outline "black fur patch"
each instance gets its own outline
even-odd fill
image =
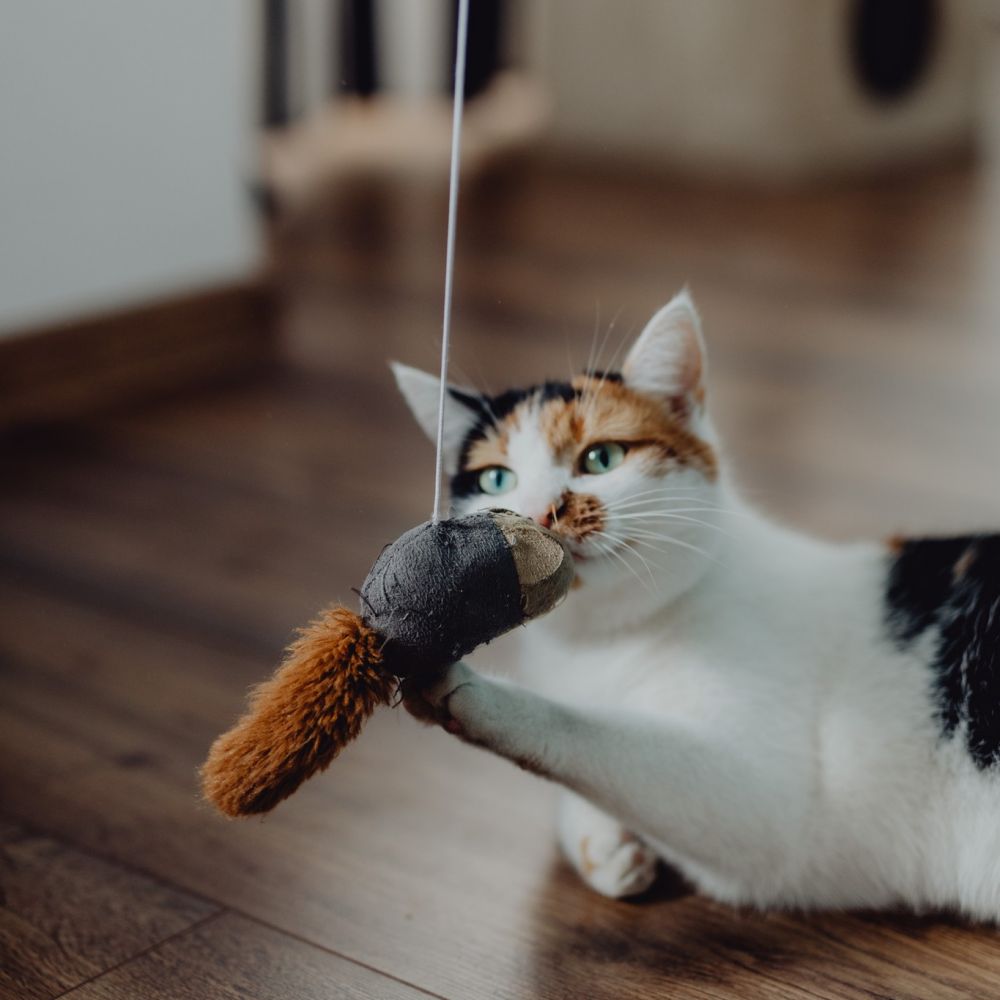
[[[464,439],[459,460],[460,471],[452,477],[450,485],[452,497],[457,499],[479,493],[478,480],[478,471],[464,471],[470,450],[476,442],[485,438],[490,427],[501,423],[519,405],[530,399],[535,399],[541,404],[557,398],[569,403],[581,395],[569,382],[547,381],[541,384],[525,388],[511,389],[495,396],[473,396],[453,390],[449,390],[453,398],[464,404],[476,414],[476,421]]]
[[[936,673],[937,711],[944,735],[950,735],[964,722],[968,749],[975,763],[982,769],[1000,762],[1000,535],[984,535],[959,538],[905,541],[891,563],[886,598],[888,625],[899,648],[906,649],[933,626],[939,631],[932,665]]]
[[[453,499],[462,499],[482,492],[479,486],[479,478],[482,470],[463,470],[452,476],[450,483],[450,494]]]

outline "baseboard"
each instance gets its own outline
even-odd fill
[[[266,277],[247,282],[204,291],[132,309],[0,339],[0,431],[18,425],[65,421],[181,390],[219,378],[232,376],[260,366],[273,357],[276,339],[272,288]]]

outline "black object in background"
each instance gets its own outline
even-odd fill
[[[940,23],[938,6],[935,0],[857,0],[853,8],[850,40],[853,65],[866,93],[881,101],[900,99],[917,87],[930,68]]]
[[[264,63],[262,76],[263,90],[262,96],[264,125],[268,127],[287,125],[291,117],[289,99],[289,61],[288,57],[289,31],[288,0],[264,0],[263,13],[264,29],[263,33]]]
[[[465,96],[470,99],[484,90],[497,71],[502,67],[503,33],[505,17],[505,0],[470,0],[467,44],[465,82]],[[456,1],[453,9],[451,39],[452,67],[457,41],[457,23],[458,5]],[[453,71],[449,78],[449,93],[454,92]]]
[[[366,97],[374,93],[377,88],[375,14],[375,0],[341,0],[341,57],[340,90]]]

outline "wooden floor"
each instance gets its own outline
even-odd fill
[[[553,847],[552,790],[538,779],[387,711],[333,768],[264,820],[227,824],[198,802],[194,773],[209,743],[239,710],[247,685],[269,672],[294,626],[360,581],[381,545],[430,512],[432,456],[395,394],[384,362],[389,356],[433,368],[440,310],[443,192],[370,186],[351,190],[275,236],[285,357],[262,377],[49,431],[17,434],[0,444],[0,997],[105,1000],[438,996],[451,998],[842,997],[951,998],[1000,994],[1000,933],[941,916],[739,913],[688,894],[669,879],[640,903],[608,902],[582,887]],[[690,282],[702,308],[712,354],[712,400],[738,472],[759,505],[799,525],[835,537],[1000,525],[1000,229],[991,179],[962,166],[878,183],[794,194],[710,192],[655,178],[526,165],[466,187],[460,226],[456,347],[458,367],[472,383],[497,386],[577,369],[613,322],[604,357],[681,283]]]

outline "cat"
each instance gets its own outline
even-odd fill
[[[533,518],[565,537],[576,560],[577,584],[557,611],[519,632],[520,683],[483,676],[460,662],[410,703],[415,715],[430,715],[446,729],[559,784],[558,839],[568,861],[591,887],[609,897],[629,897],[648,890],[665,859],[702,892],[730,904],[760,907],[947,909],[994,921],[1000,912],[1000,535],[833,545],[774,524],[743,501],[728,469],[707,409],[705,348],[698,313],[686,290],[653,315],[617,372],[594,373],[493,396],[451,386],[446,393],[445,452],[455,515],[500,506]],[[394,363],[396,381],[423,430],[436,433],[439,381],[415,369]]]

